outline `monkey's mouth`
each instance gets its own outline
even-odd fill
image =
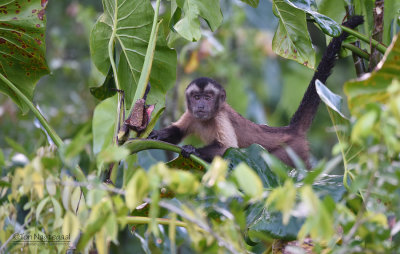
[[[208,112],[207,112],[203,110],[199,110],[195,112],[195,114],[196,118],[203,119],[209,118],[208,117]]]

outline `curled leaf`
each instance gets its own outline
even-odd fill
[[[128,126],[128,128],[135,131],[139,134],[145,130],[149,122],[149,120],[153,111],[155,106],[153,105],[146,105],[146,103],[145,99],[140,99],[138,100],[137,100],[131,113],[127,119],[125,120],[124,124]]]

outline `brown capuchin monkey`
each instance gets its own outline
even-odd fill
[[[175,144],[179,143],[187,135],[194,134],[200,137],[207,145],[201,148],[195,148],[189,145],[183,146],[181,154],[185,157],[194,154],[210,162],[216,154],[222,156],[228,147],[244,148],[254,144],[260,145],[288,165],[294,167],[294,164],[287,152],[285,147],[290,147],[305,163],[307,167],[311,168],[309,160],[309,147],[306,135],[316,113],[320,100],[314,84],[317,79],[325,83],[334,65],[342,43],[349,35],[344,31],[340,36],[332,39],[324,54],[297,110],[293,116],[288,126],[274,127],[254,123],[240,115],[226,103],[226,93],[223,87],[213,79],[204,77],[196,79],[189,84],[185,91],[187,108],[186,112],[182,115],[178,121],[163,129],[151,133],[149,138],[155,139]],[[363,22],[363,16],[354,16],[342,25],[354,28]]]

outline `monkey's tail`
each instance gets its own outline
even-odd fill
[[[320,102],[320,98],[317,93],[315,85],[315,81],[318,79],[324,84],[331,73],[339,52],[341,47],[342,42],[347,38],[349,34],[343,31],[340,36],[332,39],[327,48],[307,89],[301,102],[299,107],[291,119],[289,126],[293,127],[301,133],[305,133],[310,127],[317,110]],[[363,16],[353,16],[342,24],[345,26],[353,29],[364,22]]]

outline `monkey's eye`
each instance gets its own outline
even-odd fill
[[[199,100],[200,98],[200,96],[198,95],[196,95],[194,96],[195,100]]]
[[[211,96],[207,95],[206,94],[205,98],[207,101],[211,99]]]

